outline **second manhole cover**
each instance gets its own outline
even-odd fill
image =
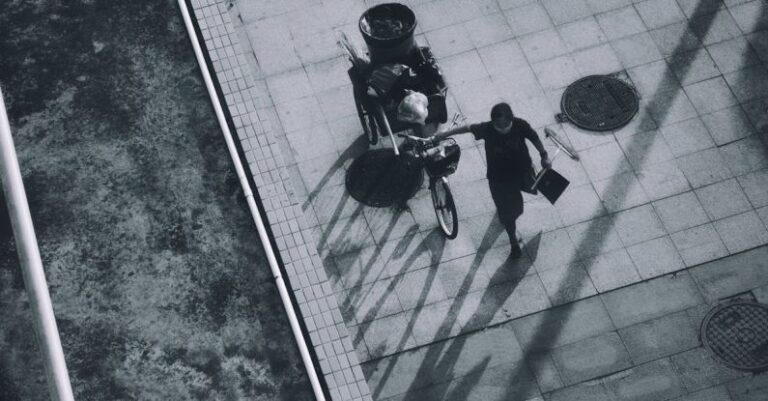
[[[359,202],[372,207],[384,207],[408,200],[417,192],[423,182],[423,171],[412,163],[406,163],[407,154],[400,157],[395,156],[391,149],[377,149],[368,151],[353,161],[346,174],[346,187],[351,196]]]
[[[560,120],[569,121],[581,128],[594,131],[605,131],[617,129],[627,124],[632,119],[639,109],[639,99],[633,87],[621,80],[612,76],[604,75],[592,75],[580,79],[568,86],[563,94],[561,101],[562,114],[558,116]]]
[[[768,368],[768,306],[753,302],[735,302],[717,306],[710,311],[702,322],[701,333],[702,342],[721,362],[733,368],[752,371],[758,371]]]

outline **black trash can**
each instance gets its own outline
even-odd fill
[[[412,10],[403,4],[395,3],[385,3],[373,7],[364,12],[359,21],[359,28],[369,50],[372,63],[377,64],[395,62],[412,53],[416,48],[414,33],[416,25],[416,18]]]

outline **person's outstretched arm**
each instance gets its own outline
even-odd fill
[[[469,123],[467,124],[450,129],[445,131],[439,132],[432,137],[435,141],[439,141],[444,139],[450,136],[460,134],[467,133],[471,132]]]

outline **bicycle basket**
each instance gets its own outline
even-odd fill
[[[429,175],[434,176],[445,176],[453,174],[457,169],[461,151],[459,145],[451,138],[438,145],[440,151],[429,156],[425,161],[425,167]]]

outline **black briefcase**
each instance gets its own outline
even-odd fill
[[[551,168],[544,168],[537,175],[533,187],[534,190],[538,190],[540,192],[553,204],[554,204],[571,182],[553,169]]]

